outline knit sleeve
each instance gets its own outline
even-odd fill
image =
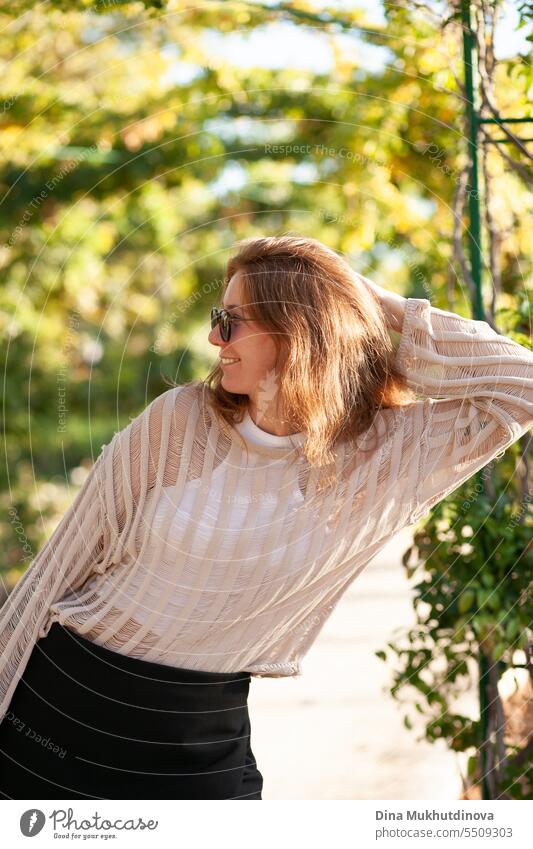
[[[104,502],[105,482],[111,445],[103,448],[75,499],[44,546],[27,569],[11,592],[0,611],[0,722],[7,711],[12,695],[29,659],[34,643],[39,639],[50,605],[68,591],[78,588],[87,578],[96,564],[105,564],[106,546],[109,539]]]
[[[411,520],[415,521],[494,458],[499,456],[533,426],[533,352],[495,331],[484,321],[468,319],[432,306],[428,299],[408,298],[395,364],[413,390],[423,397],[413,417],[418,432],[411,433],[417,447],[414,461],[418,464],[411,479],[415,483],[411,506]]]

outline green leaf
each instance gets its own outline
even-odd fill
[[[492,653],[493,659],[500,660],[507,649],[507,645],[503,643],[496,643]]]
[[[471,590],[465,590],[460,594],[458,605],[458,609],[460,613],[464,613],[470,609],[475,601],[476,595],[475,591]]]
[[[485,604],[488,608],[488,600],[491,594],[490,590],[481,589],[476,592],[477,604],[480,609],[485,607]]]
[[[487,599],[487,605],[492,611],[497,611],[501,609],[501,600],[497,592],[491,591]]]
[[[511,642],[518,633],[520,628],[520,623],[516,615],[514,618],[510,619],[507,623],[505,631],[507,637]]]

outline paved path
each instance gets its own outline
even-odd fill
[[[253,750],[264,778],[263,799],[457,799],[462,789],[455,755],[447,750],[444,743],[415,742],[420,733],[404,728],[399,706],[384,690],[390,678],[389,667],[372,654],[394,638],[393,628],[414,624],[414,614],[410,600],[410,591],[401,561],[401,555],[408,545],[413,528],[407,528],[395,537],[368,565],[342,598],[304,659],[301,678],[269,679],[252,679],[249,699]]]

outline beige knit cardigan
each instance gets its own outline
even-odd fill
[[[255,445],[211,413],[201,381],[173,388],[158,397],[102,450],[82,488],[52,536],[18,582],[0,612],[0,720],[4,715],[36,642],[56,620],[111,649],[152,661],[214,671],[249,670],[251,675],[277,677],[301,674],[301,661],[341,596],[366,565],[394,534],[419,518],[533,426],[533,353],[482,322],[437,309],[425,298],[408,298],[395,363],[420,398],[410,405],[379,410],[372,428],[357,445],[342,440],[336,448],[336,485],[320,491],[318,469],[309,465],[298,446]],[[219,516],[198,550],[203,512],[217,481]],[[237,532],[224,522],[225,508],[241,493],[247,496]],[[190,507],[178,539],[168,536],[187,492]],[[155,511],[165,493],[167,506],[155,527]]]

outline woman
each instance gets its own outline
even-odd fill
[[[533,353],[486,325],[433,307],[426,298],[401,298],[356,274],[340,256],[314,239],[285,235],[246,240],[228,264],[222,302],[212,313],[209,341],[220,350],[220,362],[205,380],[171,388],[156,399],[103,449],[79,494],[52,537],[13,590],[0,616],[0,709],[1,791],[4,798],[204,798],[261,799],[262,779],[251,749],[247,699],[250,677],[300,676],[302,660],[344,591],[391,536],[418,518],[526,432],[533,424]],[[395,350],[388,331],[401,333]]]

